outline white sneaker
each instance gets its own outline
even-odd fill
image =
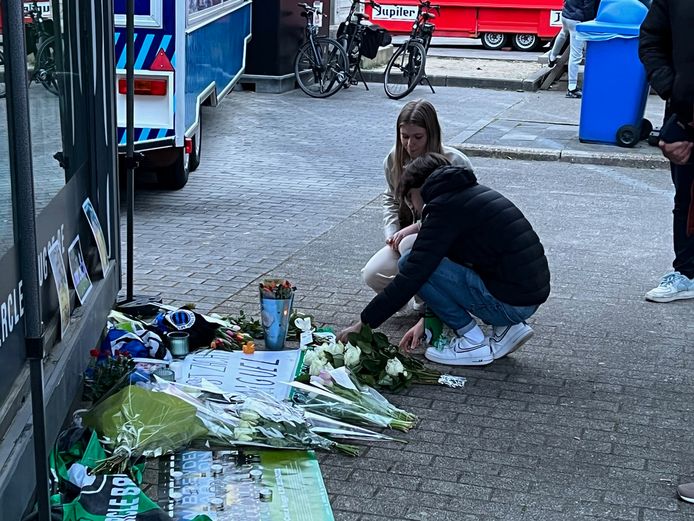
[[[473,366],[486,365],[490,363],[494,360],[488,342],[476,343],[472,342],[466,338],[457,336],[442,348],[428,347],[425,353],[425,357],[430,361],[446,365],[467,366]]]
[[[490,338],[490,346],[494,360],[507,356],[516,350],[532,337],[534,333],[531,327],[522,322],[511,326],[493,326],[493,334]]]
[[[687,277],[676,271],[664,276],[657,287],[647,292],[644,298],[649,301],[664,303],[677,300],[694,298],[694,280]]]

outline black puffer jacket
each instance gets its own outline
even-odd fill
[[[376,328],[405,305],[419,290],[429,278],[444,257],[473,269],[479,274],[489,291],[500,301],[517,306],[539,305],[547,300],[550,290],[550,274],[543,247],[530,224],[514,204],[496,191],[478,184],[473,173],[461,167],[448,166],[437,169],[422,186],[422,195],[425,205],[423,212],[422,227],[408,259],[400,272],[384,291],[375,297],[362,313],[361,321]]]
[[[587,21],[595,19],[599,2],[596,0],[566,0],[562,12],[562,16],[565,18],[581,22]]]
[[[694,39],[692,35],[694,28],[694,0],[654,0],[649,12],[641,26],[639,48],[640,58],[646,70],[650,84],[663,99],[671,101],[674,109],[683,104],[691,107],[694,102]]]

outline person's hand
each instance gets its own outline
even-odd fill
[[[398,347],[406,352],[410,352],[419,347],[424,337],[424,318],[421,318],[402,338]]]
[[[409,235],[416,234],[419,232],[420,226],[417,222],[400,230],[386,240],[386,242],[395,252],[399,252],[399,246],[402,240]]]
[[[659,145],[665,157],[667,157],[673,164],[682,165],[687,163],[692,153],[694,147],[694,143],[686,141],[680,141],[672,143],[667,143],[661,140]]]
[[[339,342],[346,343],[348,340],[348,335],[351,333],[358,333],[362,329],[363,325],[361,321],[357,321],[357,322],[345,329],[341,331],[336,335]]]

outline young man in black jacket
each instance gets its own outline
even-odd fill
[[[671,162],[671,174],[675,189],[673,217],[673,232],[675,259],[673,263],[673,272],[666,274],[657,287],[647,292],[645,299],[656,302],[670,302],[676,300],[694,298],[694,201],[692,195],[694,188],[694,159],[692,150],[694,145],[686,136],[692,133],[686,128],[693,125],[694,113],[694,40],[691,35],[694,24],[694,2],[690,0],[654,0],[648,14],[641,27],[639,53],[651,85],[666,102],[666,121],[675,113],[681,138],[661,140],[660,146],[664,154]],[[661,134],[664,138],[667,133],[664,125]]]
[[[673,114],[677,131],[672,134],[683,136],[679,139],[661,139],[659,144],[664,154],[671,161],[671,174],[675,189],[673,217],[673,233],[675,257],[673,264],[674,271],[665,275],[658,286],[646,294],[646,299],[655,302],[670,302],[675,300],[694,298],[694,143],[688,138],[694,126],[694,41],[691,36],[694,25],[694,2],[690,0],[654,0],[648,14],[641,27],[639,53],[651,86],[667,102],[665,118],[668,122]],[[683,500],[694,504],[694,482],[678,485],[677,494]],[[668,134],[665,124],[660,132],[663,138]]]
[[[424,355],[430,360],[448,365],[485,365],[514,351],[532,336],[533,331],[525,322],[549,296],[550,278],[547,260],[538,237],[525,217],[513,203],[497,192],[479,184],[471,169],[451,166],[444,156],[432,153],[418,157],[406,167],[398,187],[398,197],[410,204],[417,215],[421,215],[421,227],[411,252],[401,258],[398,276],[361,312],[361,320],[341,333],[339,338],[344,340],[349,332],[358,331],[365,323],[375,329],[405,305],[415,294],[419,295],[430,309],[456,333],[455,338],[441,350],[430,346]],[[399,345],[410,350],[418,345],[424,334],[424,319],[420,320],[404,337]],[[493,335],[487,339],[473,316],[493,326]]]

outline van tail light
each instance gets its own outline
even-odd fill
[[[184,145],[185,153],[187,154],[191,154],[193,150],[192,143],[192,138],[188,137],[184,138]]]
[[[168,90],[168,84],[167,79],[134,79],[134,91],[135,95],[165,96]],[[127,94],[127,83],[126,79],[119,79],[118,84],[118,92],[121,94]]]

